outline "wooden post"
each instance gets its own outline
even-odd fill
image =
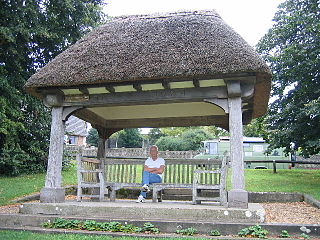
[[[228,207],[243,208],[248,208],[248,192],[244,190],[245,188],[244,168],[243,153],[243,131],[242,112],[242,108],[241,89],[239,81],[232,81],[227,83],[228,91],[229,118],[230,140],[230,154],[232,173],[231,179],[232,189],[228,193]]]
[[[230,98],[229,101],[230,112],[229,115],[230,141],[230,154],[232,170],[232,174],[231,181],[233,189],[245,189],[244,177],[244,173],[243,150],[243,134],[242,117],[241,102],[242,102],[240,97],[237,98]]]
[[[277,161],[273,160],[273,173],[277,173],[276,170],[276,162]]]
[[[93,127],[97,129],[99,138],[98,141],[97,158],[101,160],[101,168],[104,169],[104,163],[106,155],[106,142],[109,137],[114,133],[122,129],[110,129],[97,125],[93,125]],[[100,189],[99,188],[95,188],[92,190],[92,194],[95,195],[100,195],[100,202],[104,198],[104,194],[106,190],[107,189],[99,190],[101,189],[104,184],[105,183],[100,181],[101,187],[100,185]],[[110,194],[110,199],[113,200],[115,199],[115,190],[113,190]],[[105,176],[104,171],[100,174],[99,172],[99,179],[105,180]]]
[[[50,143],[48,161],[47,171],[45,183],[45,187],[41,190],[40,195],[40,202],[64,202],[65,193],[65,189],[61,187],[61,179],[62,179],[61,175],[63,154],[63,148],[65,128],[65,123],[63,120],[63,107],[52,107],[52,119],[51,128]]]

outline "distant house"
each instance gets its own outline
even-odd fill
[[[70,116],[66,123],[65,138],[65,142],[66,144],[81,145],[85,145],[86,143],[86,137],[88,134],[87,127],[87,123],[84,121],[74,116]]]

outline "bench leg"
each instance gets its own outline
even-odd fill
[[[163,190],[160,190],[158,194],[159,194],[158,197],[158,202],[162,202],[163,198],[162,200],[163,192]]]
[[[104,201],[105,189],[103,183],[100,187],[99,195],[99,199],[100,201]]]
[[[156,203],[157,202],[157,198],[158,192],[156,188],[153,188],[153,191],[152,202]]]
[[[102,201],[104,200],[105,188],[104,180],[102,174],[103,173],[99,173],[100,188],[99,191],[99,200]]]
[[[110,200],[111,202],[115,202],[116,196],[116,190],[114,189],[113,188],[110,192]]]
[[[77,191],[77,201],[80,202],[82,198],[81,195],[82,197],[82,189],[80,184],[78,184]]]
[[[227,206],[227,194],[225,190],[226,189],[220,189],[220,205],[223,206]]]

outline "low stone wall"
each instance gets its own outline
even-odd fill
[[[140,157],[147,158],[149,155],[149,148],[107,148],[106,156],[130,157]],[[159,151],[159,156],[165,159],[172,158],[192,158],[200,152],[197,151]],[[65,149],[68,155],[75,156],[77,152],[80,148],[80,146],[74,145],[65,145]],[[296,164],[294,168],[309,169],[320,169],[320,164]],[[97,147],[92,147],[90,148],[83,148],[83,156],[97,156]],[[297,161],[307,161],[320,162],[320,155],[315,155],[308,158],[304,158],[300,156],[297,156]]]
[[[111,156],[130,157],[142,157],[147,158],[149,155],[149,149],[147,148],[121,148],[115,149],[117,148],[110,148],[112,149],[107,149],[106,154],[106,156]],[[193,158],[194,156],[198,154],[198,152],[196,151],[159,151],[159,157],[166,158]]]
[[[308,169],[320,169],[320,155],[314,155],[309,158],[304,158],[300,156],[297,156],[297,161],[304,161],[319,162],[319,164],[296,164],[295,168]]]
[[[149,155],[149,149],[147,148],[111,148],[106,150],[106,156],[128,157],[140,157],[147,158]],[[196,151],[159,151],[159,157],[161,157],[165,159],[168,158],[192,158],[199,153]],[[67,155],[75,155],[80,148],[79,146],[71,145],[66,145],[65,149],[69,154]],[[83,155],[86,156],[96,156],[97,154],[97,148],[93,147],[95,148],[84,148],[83,151]]]

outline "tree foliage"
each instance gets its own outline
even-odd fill
[[[217,136],[212,135],[209,131],[205,131],[202,127],[189,127],[191,128],[186,128],[178,129],[181,131],[179,136],[170,135],[168,136],[163,136],[158,139],[156,143],[156,145],[160,148],[158,149],[164,151],[166,150],[175,151],[179,151],[198,150],[200,146],[201,141],[217,138]],[[178,132],[175,128],[173,132]]]
[[[141,148],[142,146],[143,138],[141,134],[137,128],[130,128],[122,130],[118,133],[118,147],[133,148]]]
[[[244,136],[249,137],[261,137],[265,138],[267,137],[266,126],[265,117],[259,117],[261,118],[253,119],[248,125],[244,126],[243,133]]]
[[[159,138],[163,136],[165,136],[165,135],[161,130],[160,128],[152,128],[149,132],[148,134],[149,140],[150,145],[154,145]]]
[[[187,151],[187,144],[181,137],[167,136],[162,136],[157,140],[156,145],[157,145],[159,150],[162,151],[167,151],[165,150],[174,151]]]
[[[38,69],[47,63],[58,54],[81,37],[81,36],[104,19],[100,7],[102,0],[31,0],[26,1],[12,0],[10,1],[1,1],[0,6],[0,103],[0,174],[14,175],[44,170],[46,163],[49,140],[50,122],[50,109],[46,109],[40,101],[25,93],[23,87],[27,79]]]
[[[86,139],[86,143],[96,147],[98,146],[98,142],[99,138],[97,129],[93,128],[91,128],[88,133],[88,135]]]
[[[303,155],[315,154],[320,152],[320,113],[319,115],[320,87],[320,5],[318,0],[288,0],[281,4],[274,18],[275,24],[261,40],[256,48],[268,62],[273,73],[272,95],[276,100],[270,104],[270,110],[267,116],[266,120],[268,131],[268,139],[272,147],[285,147],[289,151],[291,142],[295,143],[298,148],[302,151]]]
[[[190,129],[190,130],[183,133],[181,137],[186,143],[187,150],[198,150],[200,146],[201,141],[209,140],[214,138],[211,134],[207,132],[202,129]]]

